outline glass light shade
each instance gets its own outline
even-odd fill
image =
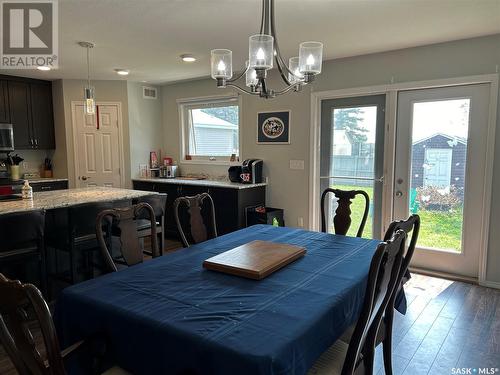
[[[319,42],[302,42],[299,47],[299,71],[304,74],[307,73],[317,74],[321,73],[322,63],[322,58],[323,44]]]
[[[226,79],[230,79],[233,73],[232,68],[232,51],[225,49],[215,49],[211,51],[211,75],[213,79],[222,78]]]
[[[258,34],[249,37],[249,64],[250,68],[254,68],[271,69],[273,66],[274,50],[273,46],[274,40],[273,36],[264,34]]]
[[[294,74],[288,73],[288,79],[291,85],[292,84],[299,82],[303,80],[304,76],[299,70],[299,57],[293,57],[289,59],[289,64],[288,69]]]
[[[248,68],[246,72],[246,86],[248,87],[257,85],[258,82],[256,70],[252,68]],[[248,67],[249,63],[249,61],[246,61],[246,67]]]
[[[95,94],[94,88],[88,86],[84,88],[84,111],[86,115],[92,115],[96,113]]]

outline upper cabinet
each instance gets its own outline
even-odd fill
[[[54,121],[53,116],[52,93],[52,86],[50,82],[46,84],[44,83],[30,84],[31,104],[32,130],[35,144],[35,148],[44,149],[55,149]]]
[[[52,97],[52,84],[48,81],[33,80],[14,77],[0,76],[1,91],[4,95],[0,97],[0,122],[12,123],[14,130],[14,144],[16,150],[29,149],[55,149],[55,142]],[[3,116],[2,108],[5,108],[5,115]]]
[[[8,86],[6,81],[0,81],[0,123],[10,123],[9,105],[8,96]]]
[[[10,113],[10,121],[13,125],[14,137],[14,145],[15,149],[30,149],[35,147],[34,140],[32,135],[31,124],[30,101],[30,88],[28,83],[22,82],[10,81],[7,82],[8,86]]]

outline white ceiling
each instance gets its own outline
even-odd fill
[[[59,43],[60,69],[49,72],[29,71],[2,71],[2,73],[49,79],[86,77],[85,51],[75,43],[81,40],[96,42],[96,46],[92,52],[92,79],[123,79],[161,83],[195,78],[209,75],[210,50],[214,48],[232,48],[235,71],[242,66],[248,53],[248,36],[257,33],[260,23],[260,0],[59,0]],[[324,42],[324,60],[358,55],[486,35],[500,33],[500,0],[276,0],[276,17],[278,37],[282,53],[286,58],[297,55],[299,42],[307,40],[315,40]],[[198,58],[197,62],[189,64],[180,62],[179,54],[192,53]],[[131,73],[127,78],[121,78],[114,72],[114,68],[130,69]]]

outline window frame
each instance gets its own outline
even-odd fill
[[[242,131],[241,127],[242,119],[242,101],[240,95],[225,95],[223,96],[215,96],[191,98],[179,99],[177,101],[179,116],[179,129],[180,151],[179,159],[181,164],[198,164],[221,165],[229,165],[239,163],[230,161],[230,156],[222,156],[218,155],[210,156],[198,156],[192,155],[192,160],[186,160],[185,157],[188,153],[189,149],[189,143],[191,138],[189,133],[191,129],[188,122],[190,116],[189,111],[193,109],[217,107],[218,106],[238,106],[238,137],[239,155],[237,155],[241,161],[242,149]]]

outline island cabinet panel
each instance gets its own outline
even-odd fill
[[[242,189],[206,186],[202,186],[182,184],[174,184],[162,182],[157,183],[148,181],[133,181],[133,187],[137,190],[154,191],[168,194],[166,212],[166,235],[170,237],[178,237],[178,232],[174,214],[173,204],[176,198],[182,196],[192,196],[206,192],[210,194],[214,202],[216,214],[217,230],[219,235],[225,234],[246,227],[246,208],[261,205],[265,205],[265,186],[251,187]],[[182,224],[188,224],[188,219],[186,213],[181,211],[180,220]],[[205,216],[209,212],[204,209]],[[208,220],[208,216],[203,219]]]

